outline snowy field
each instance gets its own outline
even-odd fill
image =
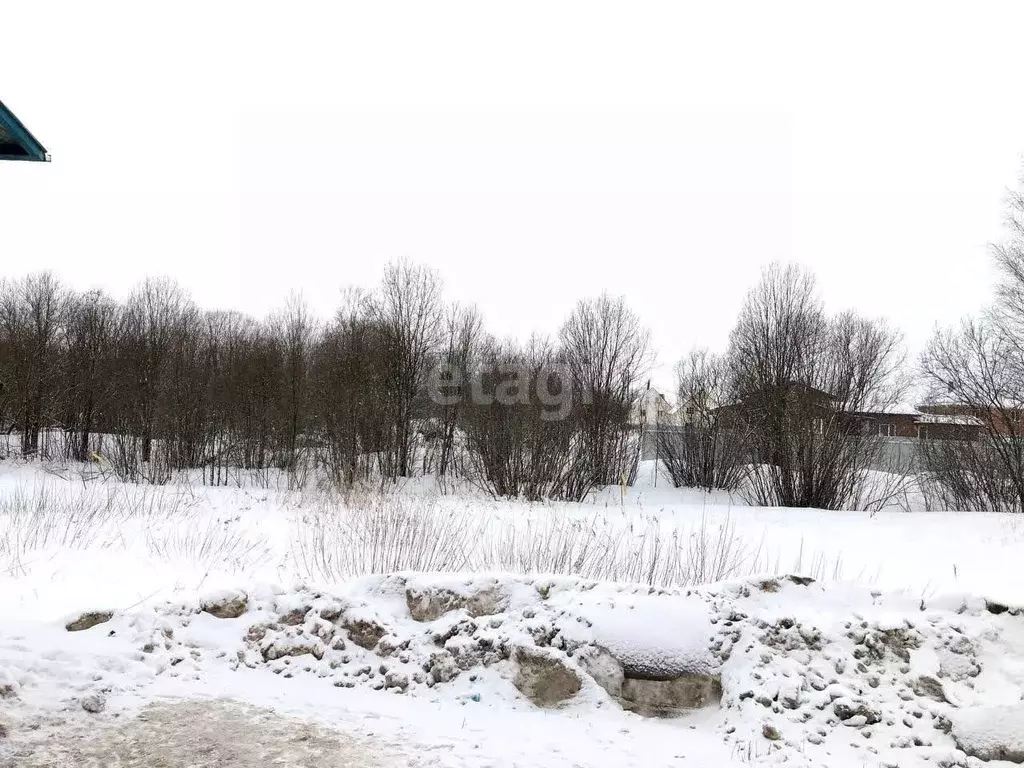
[[[634,489],[610,489],[583,505],[499,502],[468,490],[445,494],[423,481],[381,495],[176,484],[154,489],[87,477],[87,468],[0,464],[0,765],[113,765],[718,766],[766,762],[824,766],[981,764],[965,750],[992,758],[1024,759],[1003,746],[1008,732],[1024,732],[1024,618],[1015,607],[1024,605],[1024,521],[1011,515],[887,510],[875,513],[750,508],[702,493],[675,490],[645,466]],[[630,687],[681,674],[714,675],[721,703],[667,719],[626,711]],[[579,687],[554,706],[538,706],[524,693],[522,676],[530,664],[547,665]]]

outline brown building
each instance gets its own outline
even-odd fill
[[[995,434],[1010,436],[1024,436],[1024,410],[1010,407],[996,408],[979,408],[964,404],[945,403],[943,404],[930,404],[918,406],[921,412],[932,417],[942,417],[948,424],[961,419],[966,424],[976,425],[979,433],[986,427],[992,430]]]
[[[776,413],[783,409],[793,408],[803,413],[813,413],[820,414],[820,418],[827,419],[836,412],[836,398],[827,392],[797,383],[784,386],[766,388],[752,392],[736,402],[721,406],[714,411],[725,424],[741,424],[755,419],[764,414]]]
[[[848,418],[849,431],[866,435],[904,439],[963,440],[976,440],[985,432],[986,422],[983,417],[962,406],[923,405],[918,407],[907,402],[851,413]],[[764,392],[719,410],[722,415],[732,419],[744,419],[764,408],[777,407],[779,403],[799,398],[803,406],[820,412],[823,419],[834,416],[838,407],[835,399],[827,393],[809,388],[794,387],[784,392]],[[1001,420],[995,423],[1017,429],[1016,434],[1024,435],[1024,412],[1016,412],[1016,421]]]
[[[980,437],[985,425],[982,419],[969,413],[937,412],[928,409],[935,406],[915,406],[908,404],[901,404],[872,411],[860,412],[856,414],[865,433],[887,437],[939,439],[975,440]]]
[[[917,419],[920,438],[942,440],[946,439],[957,440],[979,440],[984,430],[985,424],[981,419],[970,415],[959,415],[929,414],[925,413]]]
[[[860,423],[862,434],[890,437],[915,438],[920,437],[918,419],[924,414],[913,405],[903,403],[885,407],[872,411],[863,411],[853,414]]]

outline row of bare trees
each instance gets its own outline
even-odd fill
[[[555,341],[501,342],[485,332],[479,311],[445,302],[440,277],[427,267],[398,262],[389,266],[375,291],[348,290],[333,320],[321,322],[298,295],[262,322],[236,312],[203,311],[173,280],[147,279],[122,303],[100,292],[75,293],[46,272],[0,283],[0,428],[5,436],[0,453],[94,462],[131,481],[164,483],[183,470],[200,473],[207,484],[227,484],[252,476],[268,482],[276,470],[294,486],[318,477],[339,484],[392,481],[424,472],[468,480],[498,495],[579,499],[599,485],[631,479],[636,470],[638,444],[630,420],[639,381],[648,362],[648,334],[623,300],[604,296],[577,304]]]
[[[203,311],[173,280],[148,278],[122,303],[100,292],[76,293],[45,272],[0,284],[0,452],[98,463],[135,482],[166,482],[179,471],[198,471],[209,484],[235,483],[245,474],[268,481],[276,469],[297,486],[314,477],[345,485],[390,481],[423,473],[470,482],[498,496],[581,499],[597,487],[634,481],[641,438],[634,426],[639,384],[650,362],[650,336],[621,297],[579,301],[554,340],[502,341],[487,333],[478,310],[446,303],[437,273],[405,262],[389,265],[374,291],[348,290],[334,318],[324,323],[295,295],[263,321],[235,312]],[[906,476],[910,467],[887,466],[880,435],[859,429],[858,413],[877,412],[900,400],[908,385],[900,334],[881,320],[827,312],[808,271],[775,265],[747,295],[723,355],[695,351],[677,366],[677,397],[687,426],[659,433],[659,453],[676,485],[737,490],[759,505],[831,508],[876,507],[891,498],[892,488],[877,486],[879,469]],[[983,440],[921,441],[917,466],[932,501],[947,508],[1024,511],[1024,188],[1010,196],[1008,240],[994,249],[1001,279],[994,304],[983,316],[937,332],[917,367],[929,399],[980,420]]]

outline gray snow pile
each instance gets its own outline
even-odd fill
[[[998,760],[1024,764],[1024,707],[1019,706],[979,707],[970,708],[958,713],[953,723],[953,732],[959,746],[966,752],[983,760]]]
[[[116,674],[94,674],[92,681],[62,689],[88,711],[102,712],[101,697],[162,676],[201,680],[211,670],[264,670],[287,679],[308,679],[324,686],[457,701],[467,706],[625,709],[624,717],[691,717],[699,709],[701,728],[713,728],[744,761],[834,766],[833,753],[862,753],[865,766],[972,766],[987,761],[1024,762],[1024,613],[1014,608],[959,595],[926,605],[920,598],[841,585],[822,586],[800,576],[730,582],[691,590],[660,590],[563,578],[398,574],[361,580],[340,591],[253,586],[111,614],[98,606],[61,624],[71,640],[98,654],[107,643],[131,644],[132,658],[122,660]],[[4,653],[8,664],[0,685],[8,698],[28,697],[46,672],[24,647],[21,654]]]

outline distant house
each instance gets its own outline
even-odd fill
[[[950,403],[934,403],[920,406],[920,410],[929,416],[932,423],[939,423],[951,426],[965,427],[976,430],[978,434],[987,429],[998,435],[1024,436],[1024,410],[1008,407],[997,409],[978,408],[966,404]]]
[[[632,426],[639,431],[641,436],[640,448],[642,460],[650,460],[658,457],[659,444],[664,434],[683,428],[679,420],[679,411],[672,406],[662,393],[649,385],[635,404],[631,418]]]
[[[800,412],[815,413],[822,421],[831,417],[837,412],[837,398],[825,391],[799,383],[794,383],[773,387],[767,387],[747,394],[735,402],[721,406],[714,411],[724,425],[740,425],[754,421],[762,415],[792,408]]]
[[[889,406],[883,406],[873,410],[858,411],[854,415],[860,425],[861,433],[886,437],[915,438],[920,437],[918,420],[923,414],[918,408],[908,403],[899,403]]]
[[[976,416],[967,415],[923,414],[918,420],[920,438],[927,439],[978,440],[982,434],[985,427],[984,421]]]
[[[762,414],[781,407],[799,409],[824,423],[830,419],[834,425],[837,418],[849,434],[909,439],[942,439],[975,440],[980,437],[988,422],[986,415],[963,406],[949,405],[926,405],[916,406],[909,403],[899,403],[849,411],[830,393],[806,385],[792,384],[767,389],[753,393],[736,402],[718,409],[718,413],[728,421],[736,423],[749,422]],[[1016,430],[1015,434],[1024,435],[1024,411],[1012,415],[1010,424]],[[996,431],[1009,429],[1005,420],[1001,416]]]
[[[969,414],[939,413],[927,410],[935,406],[914,406],[905,402],[871,411],[862,411],[855,414],[861,426],[861,433],[886,437],[902,438],[975,440],[979,438],[985,423],[981,419]]]
[[[675,424],[676,420],[676,411],[662,393],[649,385],[641,396],[635,406],[631,421],[636,425],[643,424],[649,426]]]

